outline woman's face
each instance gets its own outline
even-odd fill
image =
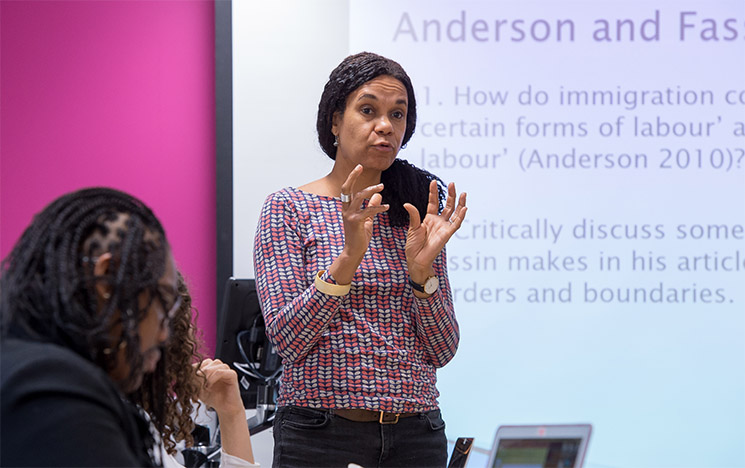
[[[143,373],[153,372],[161,356],[161,347],[169,336],[169,322],[173,314],[178,311],[180,304],[180,296],[177,289],[177,275],[172,255],[169,250],[166,261],[166,268],[158,283],[158,291],[154,296],[147,292],[141,293],[138,298],[140,307],[146,309],[146,315],[138,326],[140,352],[143,359],[143,366],[132,384],[132,388],[124,389],[131,392],[140,386]],[[115,381],[124,382],[132,371],[131,364],[127,362],[126,349],[122,348],[118,351],[117,364],[110,375]]]
[[[408,101],[406,89],[400,81],[388,75],[381,75],[367,82],[347,96],[344,114],[334,113],[332,125],[332,132],[338,139],[336,162],[343,164],[350,171],[359,163],[367,170],[383,172],[392,164],[399,150],[405,133]]]

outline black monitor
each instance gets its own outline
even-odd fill
[[[253,279],[238,279],[230,277],[226,283],[222,309],[218,317],[217,332],[216,357],[236,370],[241,386],[241,395],[245,409],[257,408],[257,399],[265,403],[273,403],[273,395],[281,370],[281,361],[265,334],[265,325]]]

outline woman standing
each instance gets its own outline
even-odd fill
[[[319,143],[335,164],[327,176],[298,188],[286,188],[269,196],[262,211],[255,246],[256,284],[267,324],[267,332],[282,357],[284,365],[274,429],[274,466],[345,466],[351,462],[368,468],[376,466],[445,466],[447,443],[437,401],[435,369],[444,365],[454,356],[458,343],[458,329],[448,280],[444,246],[461,224],[467,211],[465,193],[456,201],[455,185],[448,186],[446,202],[436,177],[395,157],[412,136],[416,121],[416,102],[409,77],[398,63],[370,52],[347,57],[331,74],[320,101],[317,124]]]

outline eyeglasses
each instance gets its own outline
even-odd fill
[[[156,295],[161,305],[161,309],[159,312],[159,321],[161,329],[163,329],[169,326],[171,321],[177,314],[182,304],[182,296],[176,292],[168,291],[170,292],[165,292],[165,288],[159,287],[156,291]],[[169,301],[166,300],[167,297],[173,297],[173,299]]]

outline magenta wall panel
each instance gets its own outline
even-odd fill
[[[0,11],[0,256],[5,257],[33,216],[55,197],[75,189],[96,185],[111,186],[131,193],[148,203],[163,222],[177,262],[189,282],[199,314],[198,323],[203,332],[208,354],[215,348],[215,188],[214,5],[211,0],[159,1],[55,1],[1,1]]]

